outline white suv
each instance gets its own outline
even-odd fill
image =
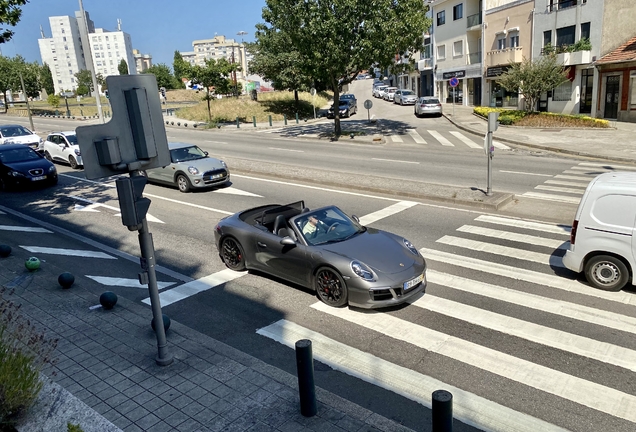
[[[50,134],[39,150],[42,152],[45,158],[53,162],[62,162],[67,163],[74,169],[83,166],[83,162],[75,131],[67,131]]]

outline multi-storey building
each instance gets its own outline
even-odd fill
[[[132,52],[131,36],[121,30],[121,21],[118,22],[118,31],[111,32],[100,28],[96,28],[87,11],[85,25],[80,12],[76,12],[75,17],[67,16],[59,16],[49,17],[51,36],[47,38],[42,30],[42,38],[38,39],[42,62],[48,64],[52,73],[56,94],[65,91],[73,91],[78,87],[74,75],[81,70],[87,70],[84,46],[90,46],[95,73],[100,73],[105,77],[119,74],[118,66],[122,59],[126,61],[130,74],[136,74],[135,62]],[[88,40],[83,38],[83,28],[86,24],[88,28]]]
[[[203,66],[206,59],[219,59],[224,58],[230,62],[239,63],[241,70],[237,72],[237,80],[245,83],[248,72],[247,67],[249,56],[245,53],[245,45],[232,39],[228,39],[222,35],[218,35],[211,39],[198,40],[192,41],[193,51],[181,53],[183,60],[193,65]]]
[[[133,55],[135,62],[136,70],[139,75],[149,68],[153,66],[152,61],[152,56],[148,54],[141,54],[140,50],[133,49]]]

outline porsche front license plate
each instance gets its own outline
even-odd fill
[[[403,290],[405,291],[422,282],[423,278],[423,273],[415,278],[404,283],[403,286]]]
[[[31,181],[37,181],[46,179],[46,176],[38,176],[36,177],[32,177]]]

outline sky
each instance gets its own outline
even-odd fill
[[[121,19],[123,31],[130,34],[133,47],[142,53],[151,55],[153,64],[165,63],[172,68],[173,59],[175,50],[182,52],[192,51],[192,40],[211,39],[217,34],[240,41],[241,37],[236,34],[242,30],[248,33],[242,37],[245,42],[254,41],[255,24],[263,22],[262,11],[266,0],[180,0],[83,0],[83,8],[88,12],[96,27],[112,31],[117,31],[117,19]],[[36,61],[42,63],[38,43],[41,25],[46,36],[51,37],[51,31],[48,16],[75,16],[75,11],[79,11],[79,0],[30,0],[22,9],[21,21],[14,27],[10,27],[15,33],[10,41],[0,45],[1,54],[10,58],[20,53],[28,62]]]

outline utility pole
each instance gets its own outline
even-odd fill
[[[85,35],[86,46],[84,46],[86,64],[90,73],[91,73],[98,115],[103,124],[105,121],[103,114],[96,76],[96,72],[94,67],[91,49],[90,46],[88,22],[87,16],[84,10],[82,0],[79,0],[80,13],[81,13],[84,24],[81,29],[84,31]],[[86,60],[86,54],[89,57]]]
[[[32,116],[30,108],[29,99],[27,94],[26,91],[23,78],[22,73],[20,73],[20,78],[22,89],[25,99],[27,107],[28,115],[29,120],[31,129],[34,133],[35,131],[34,124],[32,118]]]
[[[236,70],[235,67],[232,73],[233,79],[234,93],[237,98],[238,98],[237,78],[236,75]],[[232,51],[231,64],[234,65],[235,63],[235,53],[234,46],[232,46]]]

